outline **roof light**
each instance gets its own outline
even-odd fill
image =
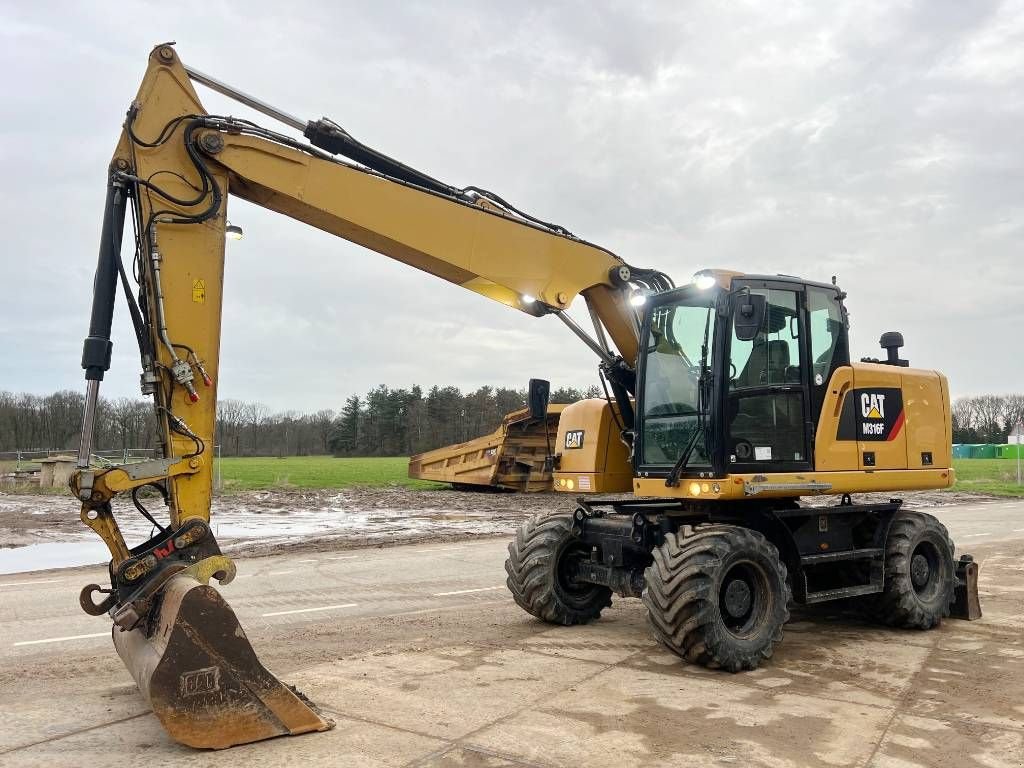
[[[698,290],[706,290],[716,285],[717,281],[713,275],[705,272],[698,272],[693,277],[693,283]]]
[[[240,226],[234,225],[228,222],[225,230],[225,234],[228,239],[239,240],[243,238],[243,230]]]
[[[521,301],[525,304],[532,304],[536,302],[536,297],[528,294],[521,294]]]
[[[630,304],[635,307],[641,307],[646,303],[647,299],[647,295],[643,292],[637,291],[632,294],[629,300]]]

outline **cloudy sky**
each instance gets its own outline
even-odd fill
[[[794,274],[825,281],[835,274],[849,293],[855,355],[876,355],[881,331],[903,330],[912,364],[946,371],[955,395],[1021,389],[1024,373],[1024,1],[684,3],[305,2],[29,3],[0,0],[0,63],[5,73],[0,148],[7,190],[1,212],[5,241],[0,249],[0,389],[41,393],[83,386],[79,358],[90,303],[107,164],[153,43],[175,39],[184,61],[306,119],[328,115],[361,140],[453,184],[485,186],[531,212],[611,249],[633,264],[661,268],[681,282],[704,266]],[[346,395],[380,384],[523,385],[531,375],[578,387],[595,382],[595,359],[555,318],[534,319],[283,217],[234,200],[228,214],[247,231],[244,241],[229,243],[220,395],[262,401],[277,410],[338,407]],[[137,367],[127,313],[118,306],[114,364],[102,391],[109,396],[136,395]],[[208,111],[246,113],[200,87]]]

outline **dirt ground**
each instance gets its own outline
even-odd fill
[[[1024,592],[1024,507],[1018,503],[946,507],[937,511],[957,538],[991,543],[969,545],[981,564],[984,617],[980,622],[947,621],[931,633],[880,628],[835,605],[795,611],[773,658],[756,672],[730,675],[684,664],[650,638],[640,601],[618,599],[599,621],[583,627],[554,627],[536,621],[514,606],[503,587],[504,540],[485,539],[448,545],[413,545],[336,555],[258,557],[240,562],[240,578],[229,586],[232,605],[265,664],[312,699],[338,726],[330,732],[248,745],[221,752],[195,752],[169,741],[102,632],[104,621],[78,613],[71,597],[80,584],[103,576],[99,568],[23,575],[0,602],[0,765],[13,768],[101,765],[119,759],[204,768],[283,765],[430,768],[660,768],[746,766],[765,768],[936,768],[940,766],[1006,768],[1024,765],[1024,642],[1021,597]]]
[[[550,493],[526,494],[468,492],[445,490],[416,490],[400,487],[335,490],[284,490],[250,491],[215,498],[211,517],[218,540],[234,555],[260,555],[297,547],[305,549],[358,547],[462,539],[511,533],[529,516],[553,508],[572,506],[572,496]],[[69,497],[0,492],[0,549],[45,543],[93,540],[95,535],[80,522],[77,502]],[[934,491],[903,494],[907,507],[926,508],[976,501],[980,497],[964,493]],[[152,527],[124,500],[114,511],[130,545],[140,542],[149,536]],[[159,520],[165,515],[158,499],[148,502]],[[812,504],[835,503],[834,497],[804,500]],[[884,501],[888,494],[858,496],[865,500],[877,496]],[[85,561],[65,563],[80,566]]]
[[[257,556],[296,550],[315,551],[458,540],[510,534],[529,516],[555,506],[570,506],[573,499],[560,495],[457,492],[449,490],[415,490],[401,487],[336,490],[288,490],[252,491],[220,496],[214,502],[210,521],[224,552],[236,556]],[[43,568],[85,565],[105,561],[108,556],[97,536],[79,520],[79,508],[73,497],[0,493],[0,574]],[[136,512],[129,501],[120,501],[114,513],[130,547],[147,540],[153,532],[152,526]],[[158,521],[167,517],[159,498],[146,501]]]

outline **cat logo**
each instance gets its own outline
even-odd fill
[[[844,398],[836,437],[839,440],[886,441],[895,439],[901,433],[905,420],[901,388],[895,387],[872,387],[861,389],[856,389]]]
[[[885,415],[885,394],[863,392],[860,396],[862,417],[869,419],[884,419]]]
[[[585,434],[584,430],[576,430],[566,432],[564,447],[567,449],[580,449],[583,447],[584,435]]]

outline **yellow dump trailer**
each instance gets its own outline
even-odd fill
[[[545,469],[544,462],[550,446],[553,451],[557,434],[559,417],[565,405],[551,404],[545,420],[531,418],[528,409],[517,410],[505,416],[500,426],[492,433],[464,442],[421,453],[410,458],[408,474],[411,478],[450,483],[456,488],[469,490],[490,488],[525,492],[552,491],[552,473],[550,468]]]

